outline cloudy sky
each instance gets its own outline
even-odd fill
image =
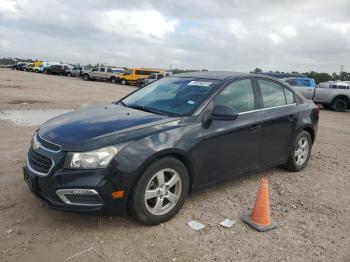
[[[87,64],[104,63],[112,65],[133,67],[176,68],[246,71],[259,67],[265,70],[294,71],[314,71],[338,72],[343,64],[345,71],[350,71],[350,0],[323,1],[319,0],[188,0],[169,1],[165,0],[145,0],[141,1],[131,0],[83,0],[0,0],[0,57],[19,57]]]

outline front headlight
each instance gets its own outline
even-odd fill
[[[116,147],[111,146],[103,148],[87,152],[72,152],[68,153],[66,159],[65,164],[65,168],[76,169],[87,169],[104,168],[108,165],[112,158],[116,155],[118,151]]]

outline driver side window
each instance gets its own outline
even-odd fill
[[[251,81],[252,80],[246,79],[242,80],[239,80],[232,83],[225,87],[223,91],[218,94],[214,100],[214,106],[225,106],[230,107],[236,109],[239,113],[255,110],[255,106],[253,89]]]

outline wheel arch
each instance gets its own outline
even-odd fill
[[[313,144],[315,140],[315,132],[313,128],[309,126],[306,127],[305,127],[301,130],[303,130],[309,133],[311,137],[312,141]]]
[[[192,188],[194,181],[194,172],[192,162],[190,158],[187,153],[181,150],[177,149],[165,149],[150,157],[146,160],[144,162],[141,166],[138,171],[139,175],[135,180],[132,186],[132,188],[133,188],[143,173],[146,169],[148,167],[153,163],[162,158],[169,157],[175,158],[176,159],[180,161],[186,168],[188,172],[189,180],[189,194],[192,190]]]
[[[345,95],[338,95],[336,96],[332,99],[331,104],[337,99],[344,99],[349,105],[350,100],[349,102],[349,97]]]

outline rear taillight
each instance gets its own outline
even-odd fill
[[[316,106],[315,110],[318,115],[320,111],[320,105],[318,104],[316,104]]]

